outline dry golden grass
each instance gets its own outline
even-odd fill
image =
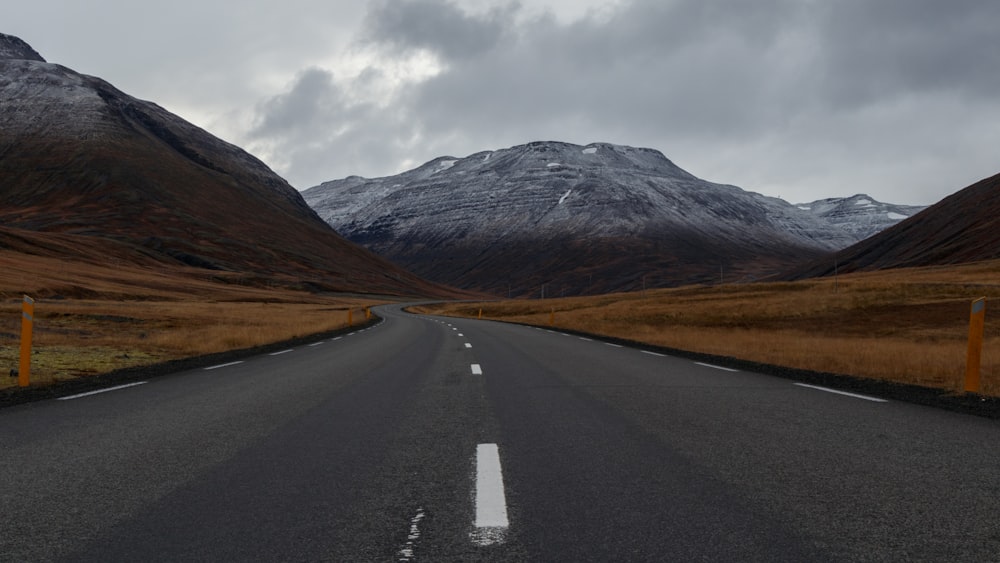
[[[31,377],[33,385],[164,361],[267,344],[345,327],[348,323],[348,310],[355,325],[364,321],[364,308],[389,300],[372,296],[325,296],[278,288],[246,286],[247,279],[237,275],[191,269],[163,270],[124,266],[112,267],[0,251],[0,388],[16,386],[18,379],[6,376],[11,369],[18,367],[22,298],[23,293],[36,298]],[[268,283],[292,285],[295,280],[276,280]]]
[[[888,271],[798,282],[694,287],[592,297],[543,300],[450,304],[422,308],[426,312],[472,317],[483,311],[483,317],[546,326],[552,318],[556,327],[698,352],[727,356],[777,365],[881,379],[958,390],[964,379],[970,302],[985,295],[990,301],[1000,297],[1000,261],[951,267]],[[1000,396],[1000,311],[990,312],[988,307],[982,370],[982,393]]]

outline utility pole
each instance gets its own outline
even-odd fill
[[[839,263],[837,254],[835,252],[835,293],[839,292]]]

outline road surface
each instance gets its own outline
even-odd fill
[[[392,305],[378,310],[384,321],[371,329],[230,364],[160,377],[99,393],[0,409],[0,560],[6,561],[770,561],[1000,561],[1000,424],[995,421],[856,394],[842,394],[773,377],[725,369],[556,332],[484,321],[413,316]]]

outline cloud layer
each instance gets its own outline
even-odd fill
[[[366,3],[293,0],[280,4],[249,1],[244,10],[218,0],[178,0],[167,12],[146,13],[134,3],[94,0],[87,13],[101,12],[134,42],[89,40],[114,63],[102,76],[138,95],[157,101],[257,154],[300,189],[351,174],[374,176],[393,174],[441,155],[456,156],[538,140],[603,141],[656,148],[696,175],[795,201],[863,192],[898,203],[931,203],[980,178],[1000,172],[1000,95],[1000,4],[992,0],[837,0],[712,0],[567,1],[563,0],[372,0]],[[187,32],[163,37],[138,23],[152,17]],[[29,33],[19,33],[50,60],[70,65]],[[128,66],[129,57],[153,57],[157,64]],[[58,0],[39,0],[50,15]]]

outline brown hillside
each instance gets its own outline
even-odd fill
[[[6,228],[0,235],[0,248],[16,248],[31,253],[69,252],[68,257],[78,257],[78,252],[98,260],[103,252],[130,263],[158,262],[167,266],[189,266],[203,270],[245,273],[315,290],[446,296],[449,290],[424,281],[340,237],[317,216],[294,189],[256,158],[192,125],[156,105],[130,97],[105,82],[44,61],[0,57],[0,224]],[[26,232],[55,235],[59,238],[31,237]]]

